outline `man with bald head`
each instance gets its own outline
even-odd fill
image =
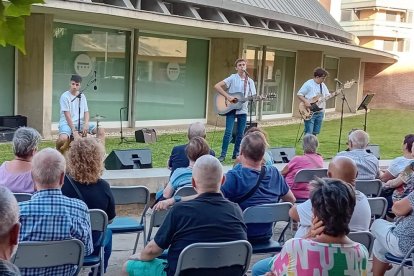
[[[343,156],[337,156],[329,163],[327,175],[330,178],[334,178],[342,180],[354,186],[358,173],[356,163],[350,158]],[[371,212],[367,197],[359,191],[355,191],[356,195],[356,204],[349,225],[351,231],[369,231],[370,219],[366,219],[371,217]],[[312,223],[312,219],[313,215],[312,210],[312,206],[309,199],[303,203],[294,206],[290,209],[289,214],[292,219],[299,222],[299,228],[295,235],[296,238],[303,237],[307,234]]]
[[[0,185],[0,275],[4,275],[13,276],[21,275],[19,269],[13,264],[9,261],[14,251],[17,247],[20,227],[19,220],[19,208],[16,200],[14,196],[8,188]]]
[[[184,168],[189,166],[189,160],[186,154],[185,150],[188,144],[175,146],[172,150],[168,162],[168,167],[171,171],[171,175],[178,168]],[[195,137],[199,137],[206,138],[206,132],[205,125],[200,122],[196,122],[189,125],[188,130],[187,136],[189,141]],[[215,152],[210,149],[210,154],[215,157]]]
[[[338,153],[337,156],[343,156],[348,157],[355,161],[358,171],[357,180],[371,180],[379,178],[380,173],[379,166],[379,161],[374,155],[367,152],[366,149],[369,143],[369,135],[365,131],[357,129],[351,132],[348,137],[348,143],[349,151],[343,151]]]
[[[127,262],[123,265],[123,275],[138,275],[143,276],[148,275],[173,276],[175,272],[179,255],[186,246],[199,242],[224,242],[247,239],[246,227],[243,221],[241,210],[237,204],[231,202],[224,198],[220,192],[220,187],[224,181],[223,171],[222,166],[216,158],[210,155],[205,155],[198,158],[193,167],[192,184],[198,195],[197,197],[191,200],[178,202],[171,208],[163,223],[159,229],[153,240],[149,242],[142,252],[131,256]],[[167,261],[156,258],[169,247]]]
[[[85,247],[85,255],[91,254],[93,250],[92,238],[89,211],[85,203],[79,199],[69,198],[63,195],[61,190],[64,180],[66,163],[64,157],[55,149],[47,148],[38,152],[32,159],[32,175],[37,191],[33,195],[30,201],[20,202],[20,221],[21,225],[20,234],[20,241],[53,241],[73,239],[78,239],[84,243]],[[72,275],[76,270],[76,266],[70,265],[63,265],[54,267],[42,268],[29,268],[21,269],[23,275]]]

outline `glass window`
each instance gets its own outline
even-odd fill
[[[338,76],[339,59],[331,57],[326,57],[325,55],[324,62],[324,69],[328,71],[329,75],[325,80],[325,84],[326,84],[330,92],[332,92],[336,90],[336,84],[335,80]],[[335,108],[335,98],[330,98],[326,103],[326,108]]]
[[[292,112],[293,95],[294,91],[293,91],[295,71],[296,55],[294,52],[290,52],[277,50],[269,50],[266,52],[264,76],[264,96],[270,98],[263,103],[263,114],[284,114]]]
[[[60,109],[59,101],[61,94],[69,88],[70,78],[72,74],[78,74],[82,76],[83,80],[81,90],[87,96],[89,110],[91,118],[98,114],[106,117],[104,121],[119,121],[119,116],[120,108],[128,106],[129,60],[130,47],[129,46],[129,32],[92,27],[60,23],[54,23],[53,64],[53,86],[52,121],[58,121]],[[95,71],[97,82],[92,82],[95,78]],[[122,120],[127,120],[126,115]]]
[[[7,46],[5,47],[0,47],[0,58],[1,62],[0,71],[0,81],[1,85],[0,94],[0,116],[7,116],[14,115],[14,73],[15,67],[14,60],[14,47]]]
[[[206,98],[207,86],[209,41],[190,38],[181,38],[144,34],[140,34],[139,39],[137,68],[136,115],[135,119],[139,121],[146,120],[157,120],[190,119],[205,118],[206,114]]]

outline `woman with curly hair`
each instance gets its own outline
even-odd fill
[[[263,260],[253,266],[252,276],[265,274],[266,276],[283,275],[367,275],[368,251],[364,246],[349,239],[346,235],[350,232],[349,224],[356,203],[355,192],[351,185],[340,180],[327,178],[312,181],[314,188],[311,193],[311,200],[314,216],[312,229],[306,238],[294,238],[287,241],[284,245],[280,253],[274,257]]]
[[[67,196],[73,198],[77,198],[85,202],[89,209],[100,209],[107,213],[108,219],[108,223],[111,223],[115,216],[115,202],[109,184],[101,178],[104,166],[103,161],[105,153],[103,145],[97,139],[92,137],[74,140],[67,155],[67,172],[62,189],[62,193]],[[104,270],[106,270],[112,247],[112,233],[108,227],[105,237],[104,258]],[[94,244],[100,239],[98,233],[92,233]],[[94,255],[98,254],[99,248],[95,247]]]

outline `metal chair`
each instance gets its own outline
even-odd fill
[[[83,267],[99,267],[100,275],[104,275],[104,253],[105,237],[108,224],[108,219],[107,214],[103,211],[99,209],[89,209],[91,225],[91,230],[95,232],[99,233],[99,243],[93,246],[99,246],[99,254],[92,254],[85,257],[83,263]],[[94,276],[98,275],[98,269],[94,269]]]
[[[115,217],[114,221],[107,227],[112,230],[113,234],[137,233],[137,236],[133,250],[133,253],[135,253],[139,239],[140,233],[143,232],[144,240],[144,247],[147,243],[146,236],[146,213],[149,206],[150,197],[150,193],[148,189],[144,186],[127,186],[123,187],[117,186],[111,186],[111,190],[114,197],[115,203],[116,205],[139,204],[144,204],[144,208],[140,220],[130,217]]]
[[[365,148],[367,149],[365,149],[367,153],[373,154],[376,158],[380,160],[380,146],[377,144],[370,144]]]
[[[69,240],[55,241],[24,241],[19,243],[16,253],[12,258],[12,262],[20,269],[31,268],[43,268],[67,265],[72,265],[77,266],[76,271],[73,275],[78,275],[83,263],[84,255],[84,245],[80,240],[74,239]]]
[[[150,224],[148,229],[147,240],[147,244],[152,238],[152,236],[153,228],[157,227],[158,228],[162,225],[169,211],[169,209],[165,210],[161,210],[159,211],[153,210],[152,215],[151,213]],[[161,255],[156,258],[162,259],[166,259],[168,254],[168,249],[165,249]]]
[[[193,187],[191,186],[184,186],[177,189],[177,190],[174,195],[183,196],[181,197],[193,195],[197,194],[197,193]]]
[[[400,270],[401,271],[401,275],[404,275],[404,271],[403,268],[406,267],[413,269],[414,267],[413,265],[414,261],[414,246],[410,248],[410,249],[404,257],[397,257],[393,255],[390,253],[386,253],[385,256],[386,260],[390,263],[398,265],[400,265],[394,274],[395,276],[399,274]]]
[[[376,197],[374,198],[368,198],[368,202],[370,206],[371,212],[371,216],[375,218],[374,219],[380,218],[384,218],[387,211],[388,205],[388,203],[386,199],[382,197]]]
[[[302,182],[309,182],[315,179],[315,177],[324,178],[322,177],[327,177],[327,171],[329,171],[325,168],[319,168],[315,169],[302,169],[297,172],[295,176],[294,181],[295,183]]]
[[[205,276],[203,275],[225,276],[229,275],[236,276],[244,276],[249,266],[252,252],[252,248],[249,242],[242,240],[237,241],[214,243],[197,243],[187,246],[180,254],[177,265],[175,276],[192,275]]]
[[[296,149],[293,147],[274,147],[269,149],[269,152],[270,150],[272,156],[275,163],[288,163],[296,154]]]
[[[375,237],[368,231],[359,231],[357,232],[350,232],[348,235],[349,238],[355,242],[357,242],[364,245],[367,249],[369,253],[370,256],[371,254]]]
[[[382,188],[382,183],[380,180],[376,179],[374,180],[356,180],[355,187],[355,189],[360,191],[363,193],[368,197],[376,197],[380,195]]]
[[[275,203],[259,205],[246,208],[243,213],[244,222],[248,227],[248,224],[265,223],[271,223],[275,224],[278,222],[287,222],[287,224],[280,235],[277,241],[271,239],[267,241],[252,244],[253,250],[253,254],[260,253],[272,253],[280,251],[284,242],[284,236],[285,232],[289,227],[291,220],[289,214],[289,210],[293,205],[288,202],[283,202],[281,203]]]
[[[22,202],[30,200],[32,196],[32,194],[28,193],[13,193],[17,201],[18,202]]]

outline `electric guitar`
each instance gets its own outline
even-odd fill
[[[323,109],[318,106],[318,104],[325,102],[329,99],[335,97],[345,89],[347,89],[353,86],[353,85],[357,82],[353,80],[345,82],[342,87],[331,93],[328,96],[324,97],[321,95],[316,96],[309,100],[311,107],[309,108],[305,106],[304,102],[301,101],[299,104],[299,112],[302,118],[306,121],[311,119],[314,113]]]
[[[233,93],[229,94],[234,98],[234,101],[230,102],[222,95],[220,93],[216,93],[215,98],[215,107],[216,113],[223,116],[230,112],[234,110],[240,110],[243,106],[244,103],[248,101],[257,101],[259,100],[275,98],[276,97],[271,95],[265,96],[256,96],[258,95],[252,96],[244,97],[244,94],[240,92],[236,92],[238,93]]]

